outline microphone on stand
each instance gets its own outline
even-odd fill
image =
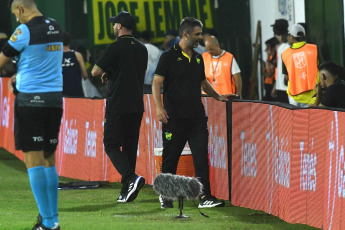
[[[190,218],[182,214],[183,206],[183,200],[186,199],[191,200],[200,198],[199,197],[202,193],[203,185],[199,181],[199,180],[195,178],[177,175],[174,175],[170,173],[160,173],[156,178],[153,185],[155,192],[163,196],[164,198],[172,200],[179,200],[179,205],[180,215],[174,218]]]

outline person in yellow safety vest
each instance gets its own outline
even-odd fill
[[[289,103],[301,107],[308,107],[308,103],[312,103],[312,98],[315,94],[315,85],[319,82],[318,71],[318,63],[317,46],[313,44],[309,44],[305,42],[305,31],[303,27],[299,24],[295,24],[290,28],[289,32],[288,41],[292,46],[284,51],[282,54],[283,66],[283,74],[285,74],[288,81],[288,85],[287,92],[289,96]]]
[[[242,81],[241,77],[240,70],[236,61],[232,54],[224,50],[220,49],[218,39],[214,36],[207,36],[205,40],[205,47],[207,52],[205,52],[202,54],[204,61],[206,78],[217,92],[222,95],[229,94],[236,94],[242,97]]]

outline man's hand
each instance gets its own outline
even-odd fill
[[[239,98],[240,97],[236,94],[228,94],[224,95],[220,95],[218,98],[218,101],[225,102],[226,102],[233,99]]]
[[[167,113],[165,109],[162,107],[158,108],[156,108],[157,117],[159,120],[161,122],[165,124],[169,123],[168,122],[168,118],[169,118]]]
[[[316,94],[321,94],[322,93],[324,89],[322,87],[320,82],[316,84],[315,89]]]
[[[14,87],[16,80],[16,75],[18,74],[14,74],[10,79],[8,82],[8,86],[9,90],[13,93],[14,91]]]

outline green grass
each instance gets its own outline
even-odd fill
[[[141,191],[138,197],[134,202],[128,203],[116,203],[116,199],[122,186],[118,183],[107,183],[104,187],[96,189],[80,190],[65,190],[59,191],[59,211],[60,225],[62,230],[117,229],[134,229],[138,230],[147,229],[174,229],[178,230],[185,229],[210,229],[214,230],[221,229],[284,229],[288,230],[293,229],[316,229],[305,225],[297,224],[289,224],[278,218],[264,213],[264,212],[232,206],[228,200],[225,208],[204,209],[201,211],[210,216],[208,219],[200,215],[196,207],[197,202],[185,201],[183,213],[191,218],[187,219],[172,219],[180,213],[177,208],[178,204],[174,202],[175,209],[162,210],[158,201],[158,195],[153,191],[152,186],[146,185]],[[17,229],[31,229],[36,219],[38,213],[36,204],[33,197],[30,186],[24,163],[19,160],[13,155],[0,148],[0,230],[6,229],[10,230]],[[60,177],[60,182],[70,182],[75,180]]]

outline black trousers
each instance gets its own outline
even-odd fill
[[[272,101],[276,100],[271,96],[271,93],[273,86],[272,84],[266,84],[264,85],[265,87],[265,96],[263,98],[264,101]]]
[[[112,163],[116,169],[122,177],[121,182],[124,184],[128,182],[135,174],[138,144],[140,128],[143,113],[130,113],[119,116],[112,117],[111,115],[106,115],[106,119],[104,127],[104,136],[103,140],[106,152]]]
[[[209,177],[208,145],[208,138],[207,117],[200,118],[169,118],[167,124],[163,124],[162,132],[163,146],[163,153],[162,172],[176,174],[178,162],[183,149],[187,141],[188,141],[192,154],[195,171],[195,175],[204,186],[203,193],[206,195],[211,195]]]
[[[289,104],[289,102],[288,95],[286,91],[277,90],[277,101],[282,103],[286,103]]]

